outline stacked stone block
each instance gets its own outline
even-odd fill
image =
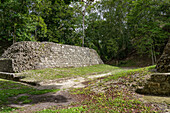
[[[152,77],[148,80],[143,89],[137,89],[136,91],[140,93],[154,95],[163,95],[170,96],[170,73],[156,73],[150,76]]]
[[[12,66],[12,59],[4,58],[0,58],[0,72],[10,72],[10,73],[14,72]]]
[[[164,51],[157,64],[157,68],[156,66],[158,72],[165,73],[170,72],[170,37],[169,40],[164,50]]]
[[[25,41],[21,42],[18,42],[14,44],[5,51],[2,55],[3,58],[11,59],[9,60],[13,63],[11,63],[11,69],[8,70],[13,70],[13,72],[21,72],[25,70],[39,69],[48,68],[52,68],[59,67],[57,68],[72,67],[80,67],[94,65],[99,64],[103,64],[103,62],[100,58],[95,50],[83,47],[74,46],[68,45],[58,44],[50,42],[36,42]],[[8,68],[3,62],[4,62],[2,58],[0,61],[0,67],[1,67]],[[1,71],[3,70],[0,68],[0,72]]]

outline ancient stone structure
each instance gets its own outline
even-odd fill
[[[156,66],[158,72],[164,73],[169,72],[170,72],[170,37],[169,40],[164,50],[164,51],[157,64],[157,68]]]
[[[170,38],[165,48],[163,53],[158,62],[156,68],[159,73],[152,74],[150,79],[148,80],[144,86],[144,88],[135,90],[139,93],[147,94],[158,95],[163,95],[170,96],[170,72],[169,74],[170,70]]]
[[[0,59],[0,72],[21,72],[25,70],[39,69],[48,68],[52,68],[56,67],[60,68],[67,67],[80,67],[94,65],[99,64],[103,64],[103,62],[100,58],[95,50],[83,47],[82,47],[67,45],[58,44],[50,42],[36,42],[25,41],[21,42],[18,42],[9,47],[2,55],[3,58]]]
[[[135,90],[139,93],[147,94],[156,95],[163,95],[170,96],[170,73],[156,73],[152,75],[151,76],[151,77],[144,86],[144,88],[140,89]]]
[[[7,72],[12,73],[13,72],[12,65],[12,60],[7,58],[0,58],[0,72]]]

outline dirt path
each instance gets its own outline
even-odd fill
[[[35,86],[35,88],[40,89],[59,89],[61,90],[56,93],[49,93],[41,95],[33,95],[30,99],[34,101],[29,104],[12,104],[8,106],[22,108],[22,109],[16,111],[16,112],[21,113],[30,113],[53,107],[55,106],[55,108],[57,107],[61,107],[66,106],[73,102],[74,102],[78,101],[76,100],[77,98],[72,95],[69,94],[68,91],[71,88],[82,88],[87,86],[84,83],[90,80],[92,80],[96,78],[99,78],[111,75],[118,72],[119,71],[114,71],[116,72],[111,72],[103,74],[86,76],[87,77],[82,77],[64,78],[55,80],[51,80],[43,82],[40,82],[40,86]],[[138,95],[144,99],[143,101],[150,102],[150,98],[153,101],[154,99],[158,100],[158,97],[154,96],[150,97],[142,95]],[[168,97],[159,97],[160,102],[167,101],[165,102],[170,102],[170,98]],[[170,111],[170,108],[162,104],[163,107],[161,108],[165,108],[166,107],[167,111]],[[96,90],[98,91],[102,90],[102,88],[96,86]],[[109,87],[110,82],[112,82],[113,84],[114,81],[109,81],[108,85]],[[120,85],[123,87],[119,87],[121,88],[126,86]],[[151,103],[155,103],[157,101],[154,101],[154,102]],[[17,96],[21,96],[23,95],[19,95]],[[159,106],[162,106],[161,105],[160,103]],[[166,103],[169,104],[170,104],[170,103]],[[93,89],[95,89],[94,87]],[[15,96],[14,98],[16,98]]]
[[[68,93],[69,88],[81,88],[86,87],[86,85],[82,83],[96,78],[107,76],[112,74],[112,72],[110,72],[108,73],[96,75],[91,75],[87,77],[80,77],[68,78],[55,80],[51,80],[44,82],[40,82],[40,86],[35,86],[35,88],[40,89],[59,89],[61,90],[56,93],[49,93],[41,95],[31,95],[30,99],[33,100],[30,104],[13,104],[13,103],[9,105],[11,107],[22,108],[22,110],[16,110],[16,112],[21,113],[30,113],[41,110],[49,108],[54,106],[58,106],[58,107],[62,106],[66,106],[73,102],[75,102],[77,101],[75,97],[74,97]],[[21,96],[23,96],[23,94],[22,94],[12,98],[14,100]],[[26,93],[25,95],[27,95]]]
[[[37,89],[58,89],[65,90],[71,88],[82,88],[86,86],[87,85],[83,84],[83,82],[97,78],[98,78],[110,75],[113,73],[110,72],[108,73],[96,75],[91,75],[87,77],[78,77],[68,78],[55,80],[51,80],[46,82],[42,82],[38,83],[40,84],[40,86],[36,86]]]

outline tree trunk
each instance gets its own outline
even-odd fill
[[[157,62],[156,53],[154,48],[154,58],[155,64]]]
[[[13,45],[16,41],[16,29],[14,24],[14,28],[13,37]]]
[[[84,11],[83,18],[83,26],[82,24],[83,28],[83,32],[82,43],[82,47],[84,47],[84,41],[85,33],[84,29],[85,19],[85,12],[86,8]]]
[[[152,61],[152,65],[154,65],[155,64],[154,59],[154,55],[152,46],[151,44],[151,49]]]
[[[35,35],[34,40],[37,40],[37,26],[35,30]]]

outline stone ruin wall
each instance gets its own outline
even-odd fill
[[[139,93],[155,95],[163,95],[170,96],[170,37],[169,40],[166,46],[162,55],[157,63],[157,64],[156,68],[159,73],[155,73],[151,75],[151,77],[147,82],[142,89],[137,89],[136,91]]]
[[[154,73],[156,74],[152,74],[150,78],[150,79],[147,80],[147,82],[142,89],[137,89],[136,92],[144,94],[155,95],[163,95],[170,96],[170,74],[168,73]]]
[[[166,46],[162,55],[157,63],[157,67],[156,67],[158,72],[165,73],[170,72],[170,37],[169,40]]]
[[[21,42],[18,42],[14,44],[5,51],[2,55],[3,58],[0,59],[0,73],[1,71],[8,72],[21,72],[25,70],[41,69],[46,68],[52,68],[59,67],[57,68],[72,67],[81,67],[99,64],[103,64],[103,62],[100,58],[95,50],[83,47],[74,46],[68,45],[58,44],[50,42],[36,42],[25,41]]]

